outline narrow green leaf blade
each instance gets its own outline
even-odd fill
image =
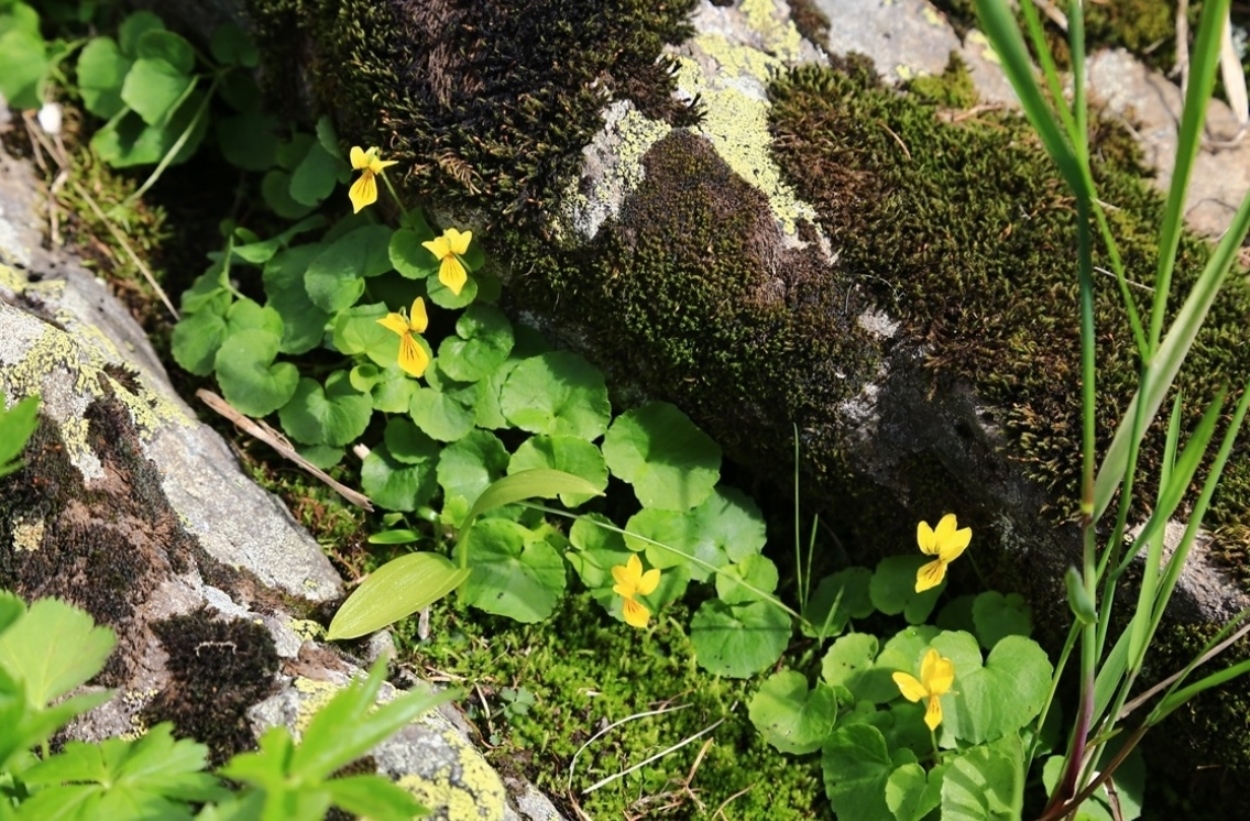
[[[493,483],[477,498],[466,519],[466,523],[486,512],[507,505],[533,498],[552,498],[562,494],[580,494],[592,496],[603,495],[601,491],[585,479],[559,470],[541,468],[520,471]]]
[[[385,627],[439,600],[458,587],[469,575],[470,570],[458,568],[441,555],[420,551],[398,558],[375,570],[346,601],[332,620],[327,636],[331,640],[355,638]]]

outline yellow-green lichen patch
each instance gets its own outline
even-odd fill
[[[604,220],[617,217],[624,201],[641,183],[644,175],[641,159],[653,144],[668,134],[672,127],[668,123],[646,117],[628,101],[618,101],[609,106],[605,113],[603,129],[583,152],[585,159],[582,169],[583,181],[571,181],[563,199],[562,220],[577,232],[579,242],[591,239],[597,234]],[[557,223],[551,227],[558,238],[565,235],[564,225]]]
[[[161,426],[171,424],[190,425],[190,420],[168,397],[146,385],[146,378],[129,370],[113,344],[98,328],[62,312],[58,312],[58,325],[51,324],[7,306],[2,306],[0,318],[6,329],[6,338],[0,341],[0,387],[15,398],[39,393],[46,411],[60,422],[67,450],[85,478],[100,478],[99,464],[86,443],[86,425],[81,416],[93,399],[112,396],[124,406],[142,435],[150,434]]]
[[[311,720],[320,709],[330,702],[343,687],[330,681],[316,680],[301,676],[297,676],[292,682],[291,687],[302,696],[299,701],[298,713],[291,729],[297,741],[306,730]]]
[[[21,272],[4,264],[0,263],[0,289],[5,289],[16,295],[27,295],[43,300],[58,300],[64,292],[65,280],[50,278],[32,282]]]
[[[478,751],[456,732],[448,729],[439,735],[454,759],[431,775],[407,775],[397,781],[433,812],[434,817],[443,821],[499,821],[504,817],[505,791],[499,776]]]

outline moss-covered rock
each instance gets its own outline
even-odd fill
[[[786,17],[786,4],[763,0],[698,6],[693,33],[684,19],[692,4],[350,3],[343,7],[306,0],[251,0],[250,7],[271,47],[273,77],[295,77],[301,65],[313,70],[308,89],[318,104],[338,111],[347,134],[379,143],[408,166],[408,188],[443,212],[475,217],[496,260],[512,274],[511,298],[584,347],[621,383],[678,403],[761,478],[789,479],[795,428],[803,445],[804,485],[861,555],[909,549],[915,521],[953,508],[974,525],[977,563],[991,584],[1028,590],[1045,606],[1076,543],[1071,525],[1079,451],[1074,211],[1067,193],[1024,121],[1012,114],[971,109],[966,79],[956,66],[944,80],[917,82],[909,95],[884,88],[863,61],[798,67],[813,52]],[[1099,183],[1135,284],[1149,288],[1159,204],[1124,130],[1101,123],[1096,135]],[[1246,384],[1245,327],[1250,291],[1235,277],[1212,313],[1181,381],[1188,423],[1219,386]],[[1110,279],[1098,299],[1100,440],[1105,446],[1137,379],[1130,337]],[[1210,551],[1240,574],[1250,536],[1250,461],[1236,457],[1211,516],[1218,528]],[[1207,257],[1203,244],[1185,239],[1175,288],[1191,283]],[[1250,753],[1239,736],[1222,760],[1246,766]],[[1160,462],[1156,438],[1145,451],[1146,474]],[[603,110],[610,112],[611,140],[596,131]],[[1056,605],[1044,620],[1057,628],[1065,614]],[[281,54],[280,40],[306,50]]]

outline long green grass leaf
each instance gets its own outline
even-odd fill
[[[1150,328],[1151,348],[1158,346],[1169,299],[1170,285],[1183,224],[1185,198],[1195,159],[1200,148],[1207,108],[1214,89],[1216,68],[1219,62],[1222,29],[1227,22],[1230,0],[1209,0],[1203,3],[1197,38],[1190,59],[1189,87],[1186,92],[1173,171],[1159,238],[1159,255]]]
[[[1147,391],[1144,395],[1139,391],[1134,397],[1124,415],[1099,470],[1095,488],[1095,520],[1104,513],[1119,486],[1126,470],[1137,402],[1145,402],[1144,425],[1138,433],[1142,437],[1155,416],[1193,344],[1250,227],[1250,191],[1242,201],[1228,229],[1212,254],[1160,346],[1150,367]]]
[[[470,574],[469,569],[459,568],[442,555],[426,552],[416,552],[399,557],[383,565],[369,575],[336,612],[328,630],[327,639],[334,640],[355,638],[383,628],[428,606],[456,589]]]

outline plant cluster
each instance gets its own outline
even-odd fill
[[[779,665],[798,633],[806,650],[762,681],[747,710],[765,741],[786,754],[820,753],[827,797],[840,817],[872,821],[1019,817],[1035,774],[1050,797],[1041,817],[1137,818],[1143,780],[1132,753],[1143,732],[1197,693],[1243,671],[1245,664],[1181,687],[1198,661],[1166,682],[1167,694],[1113,752],[1122,720],[1159,690],[1128,699],[1250,400],[1243,397],[1191,517],[1191,531],[1169,563],[1162,562],[1162,531],[1205,460],[1225,396],[1218,396],[1182,448],[1180,402],[1174,404],[1156,508],[1138,538],[1148,553],[1137,613],[1117,641],[1108,641],[1117,583],[1136,552],[1123,549],[1139,446],[1200,327],[1250,220],[1249,198],[1164,338],[1162,325],[1183,197],[1175,193],[1166,215],[1156,298],[1148,326],[1141,321],[1092,183],[1081,75],[1083,48],[1079,3],[1072,3],[1069,48],[1077,73],[1073,106],[1050,104],[1064,99],[1031,3],[1022,10],[1051,87],[1043,95],[1005,2],[975,3],[1044,144],[1077,196],[1084,407],[1081,514],[1087,552],[1066,580],[1075,627],[1055,664],[1031,637],[1031,614],[1021,597],[992,591],[952,599],[938,609],[948,566],[968,548],[973,534],[951,515],[917,528],[918,555],[887,556],[874,568],[848,567],[812,585],[814,538],[804,563],[796,537],[797,611],[778,598],[779,568],[765,553],[765,518],[750,497],[721,481],[721,449],[676,406],[660,401],[614,410],[603,373],[578,354],[552,348],[535,330],[512,322],[498,306],[502,288],[474,231],[434,223],[400,197],[386,174],[397,162],[376,148],[346,147],[326,117],[310,133],[266,113],[247,69],[257,64],[256,50],[236,28],[217,31],[207,58],[148,11],[125,17],[115,37],[45,41],[38,16],[23,2],[0,2],[0,89],[16,106],[38,106],[53,80],[74,88],[85,108],[105,121],[91,141],[96,154],[115,166],[155,166],[144,188],[206,143],[255,180],[267,212],[253,228],[226,219],[209,266],[184,294],[170,352],[187,373],[214,378],[229,405],[247,417],[273,417],[304,463],[355,478],[377,514],[373,545],[418,546],[373,571],[338,611],[328,629],[329,639],[351,639],[396,622],[455,592],[462,604],[525,624],[547,620],[570,592],[570,573],[609,616],[645,631],[678,599],[698,603],[687,627],[697,664],[716,676],[745,679]],[[232,797],[203,768],[203,748],[161,726],[139,739],[47,750],[51,732],[107,696],[61,698],[100,669],[112,636],[64,604],[0,598],[0,612],[0,748],[0,813],[100,812],[129,801],[187,817],[194,801],[205,818],[317,817],[333,805],[373,817],[407,817],[419,809],[403,792],[372,776],[330,776],[433,702],[416,693],[365,717],[380,684],[380,668],[320,713],[299,746],[280,728],[220,771],[245,787]],[[1141,389],[1095,476],[1092,225],[1101,228],[1143,367]],[[1222,2],[1205,7],[1173,191],[1183,191],[1211,84]],[[1067,660],[1080,642],[1082,698],[1066,742],[1061,740],[1055,698]],[[0,419],[0,476],[19,452],[1,434],[33,427],[34,408],[28,399]],[[1094,524],[1121,493],[1108,547],[1096,554]],[[534,704],[518,681],[501,712],[521,721]],[[57,636],[49,664],[35,670],[33,636]],[[394,224],[376,206],[383,190],[390,194]],[[77,51],[75,87],[61,68]],[[230,112],[209,116],[218,95]]]

